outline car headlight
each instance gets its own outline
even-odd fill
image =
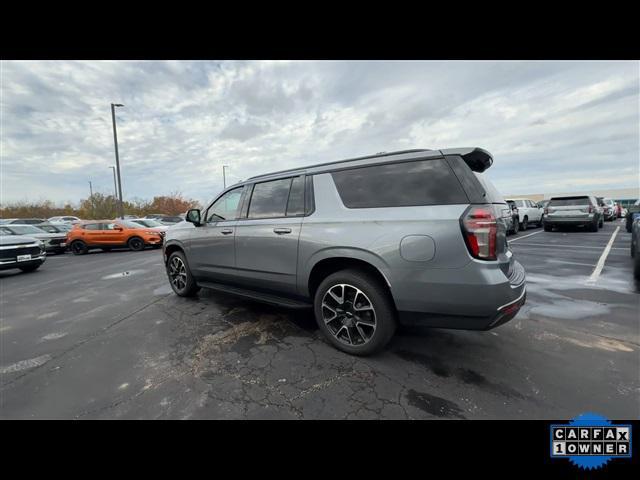
[[[41,250],[44,250],[45,248],[45,242],[41,240],[39,242]]]

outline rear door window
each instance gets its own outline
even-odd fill
[[[286,216],[295,216],[304,214],[304,177],[300,176],[292,179],[287,205]]]
[[[248,218],[252,219],[285,217],[292,180],[291,178],[282,179],[264,182],[255,184],[253,190],[249,205]]]
[[[347,208],[367,208],[413,206],[448,204],[464,204],[470,202],[457,178],[447,163],[441,159],[421,161],[404,162],[382,165],[376,165],[333,172],[332,176],[342,201]]]

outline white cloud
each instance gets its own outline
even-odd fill
[[[125,103],[117,112],[124,197],[149,197],[177,190],[202,201],[212,198],[222,187],[222,164],[228,165],[230,182],[273,170],[395,149],[480,146],[494,153],[495,162],[488,174],[502,191],[512,193],[585,187],[602,188],[637,186],[639,156],[639,62],[384,62],[250,61],[234,62],[82,61],[3,61],[0,70],[0,201],[47,197],[56,201],[77,200],[87,195],[89,179],[98,191],[111,192],[114,157],[110,102]]]

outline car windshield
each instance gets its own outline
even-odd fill
[[[143,226],[133,221],[129,221],[125,220],[126,221],[122,221],[118,222],[120,223],[127,228],[143,228]]]
[[[586,205],[590,204],[588,197],[567,197],[565,198],[557,198],[551,199],[548,205],[551,206],[571,206]]]
[[[34,227],[29,225],[14,225],[10,227],[12,231],[19,235],[40,234],[45,233],[44,231],[39,228]]]
[[[62,233],[62,230],[52,225],[41,225],[37,228],[39,228],[49,233]]]
[[[162,224],[154,220],[150,219],[144,219],[140,220],[137,220],[136,223],[138,223],[144,226],[152,228],[162,226]]]

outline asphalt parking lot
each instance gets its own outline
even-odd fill
[[[633,279],[629,235],[620,221],[614,221],[595,234],[578,230],[549,232],[536,228],[509,237],[513,252],[528,272],[528,301],[514,320],[490,332],[401,329],[384,353],[370,358],[355,358],[335,350],[321,338],[311,312],[293,312],[204,291],[195,299],[179,298],[169,290],[159,250],[98,252],[79,257],[70,255],[50,256],[38,272],[24,274],[17,271],[0,272],[1,307],[0,346],[0,418],[256,419],[439,419],[563,419],[591,410],[615,419],[640,417],[640,289]],[[615,233],[605,265],[597,263]]]

